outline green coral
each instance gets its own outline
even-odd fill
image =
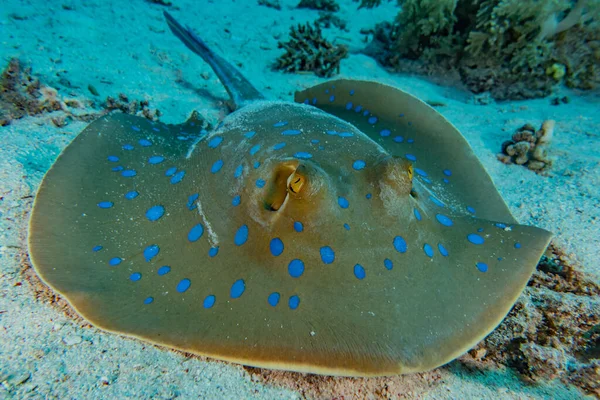
[[[290,34],[290,40],[286,42],[280,42],[279,47],[287,51],[277,59],[276,68],[287,72],[310,71],[321,77],[330,77],[339,72],[340,64],[341,60],[348,56],[348,48],[343,45],[335,45],[326,40],[322,35],[322,31],[316,22],[312,27],[310,23],[305,24],[300,24],[296,27],[291,27]]]
[[[600,57],[599,29],[600,0],[463,0],[398,0],[401,10],[390,28],[386,30],[389,39],[384,41],[386,50],[381,61],[399,70],[439,75],[442,71],[452,71],[475,93],[490,91],[494,97],[501,99],[547,96],[557,81],[564,80],[568,85],[580,88],[597,87],[600,83],[599,61]],[[556,64],[565,66],[565,74],[558,80],[556,74],[547,74],[546,70]]]

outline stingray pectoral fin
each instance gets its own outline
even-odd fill
[[[462,206],[460,210],[464,215],[476,211],[475,215],[480,218],[503,221],[512,223],[516,222],[497,190],[491,179],[465,139],[457,129],[437,111],[417,98],[399,89],[376,82],[353,80],[335,80],[318,85],[295,94],[295,101],[313,105],[351,123],[385,148],[390,154],[406,158],[414,162],[416,168],[428,174],[428,179],[433,182],[446,182],[438,196],[450,198]]]
[[[178,173],[166,174],[173,165],[178,165],[190,147],[201,134],[199,124],[168,125],[151,122],[144,118],[119,113],[115,113],[92,122],[63,152],[47,173],[36,196],[29,227],[29,250],[34,267],[43,280],[68,298],[85,317],[96,322],[92,310],[82,309],[80,301],[72,302],[72,296],[87,300],[86,292],[94,299],[94,293],[103,294],[113,289],[108,283],[115,271],[110,269],[110,259],[115,263],[142,256],[139,240],[153,240],[131,237],[131,228],[123,227],[126,222],[138,225],[148,210],[155,206],[168,206],[169,198],[159,195],[159,187],[172,186],[169,181]],[[126,239],[121,241],[114,239],[119,235]]]

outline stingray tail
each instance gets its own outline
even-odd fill
[[[232,108],[236,109],[251,101],[264,99],[264,96],[232,65],[209,49],[205,42],[199,37],[188,27],[184,27],[175,20],[168,12],[164,11],[164,15],[173,34],[177,37],[192,51],[203,58],[211,67],[225,87],[231,98]]]

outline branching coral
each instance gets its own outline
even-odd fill
[[[290,40],[284,43],[280,42],[279,47],[285,49],[286,53],[279,57],[277,61],[276,68],[287,72],[310,71],[321,77],[329,77],[339,72],[340,61],[347,57],[348,51],[347,47],[343,45],[335,45],[329,42],[322,36],[322,31],[316,23],[313,27],[310,24],[300,25],[291,28],[290,36]]]
[[[397,0],[402,9],[394,22],[386,52],[380,59],[384,63],[398,70],[434,73],[438,74],[442,69],[458,71],[463,82],[475,93],[489,91],[496,99],[538,97],[548,95],[559,79],[552,69],[547,73],[548,68],[554,65],[565,69],[564,80],[567,84],[580,88],[597,87],[600,83],[600,41],[600,0],[485,0]]]

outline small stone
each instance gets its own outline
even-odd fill
[[[533,160],[528,162],[527,164],[527,168],[531,170],[538,171],[544,168],[546,165],[544,162],[540,161]]]
[[[68,336],[63,338],[63,342],[68,346],[71,346],[76,345],[82,343],[83,339],[82,340],[81,336],[75,335],[70,335]]]

